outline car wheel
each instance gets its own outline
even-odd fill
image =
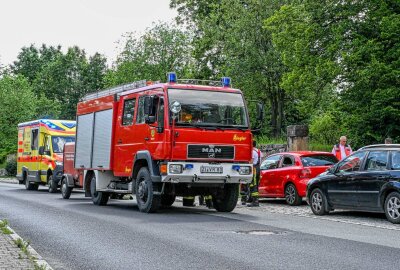
[[[310,199],[310,204],[312,212],[316,215],[324,215],[328,213],[330,213],[326,210],[327,208],[327,200],[325,195],[318,187],[311,192]]]
[[[30,182],[29,182],[26,172],[23,177],[24,177],[24,182],[26,190],[38,190],[38,184]]]
[[[285,197],[287,204],[288,204],[292,206],[297,206],[301,204],[302,200],[302,199],[298,194],[296,187],[291,183],[289,183],[285,188]]]
[[[49,175],[48,180],[48,189],[49,193],[56,193],[57,191],[57,184],[55,184],[54,180],[53,175]]]
[[[62,179],[61,188],[61,192],[63,199],[69,199],[72,192],[72,189],[74,188],[68,187],[67,183],[67,179],[65,178]]]
[[[388,220],[393,223],[398,224],[400,223],[400,193],[398,192],[391,192],[387,197],[385,201],[385,213]]]

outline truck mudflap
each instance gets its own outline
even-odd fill
[[[250,183],[252,179],[253,175],[252,165],[245,163],[210,163],[188,162],[167,162],[167,174],[162,175],[162,182],[183,183]]]
[[[70,174],[63,174],[62,177],[62,179],[66,179],[67,186],[72,188],[75,187],[75,184],[73,176]]]

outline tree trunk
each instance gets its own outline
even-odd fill
[[[284,92],[278,85],[277,89],[278,97],[278,109],[277,124],[276,129],[277,127],[277,136],[280,136],[281,134],[283,121],[284,119]]]

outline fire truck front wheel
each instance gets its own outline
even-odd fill
[[[173,206],[171,205],[175,202],[176,196],[174,195],[166,194],[162,194],[161,197],[161,205],[164,207],[168,207]]]
[[[161,202],[161,196],[154,194],[154,186],[150,176],[150,173],[147,167],[142,167],[137,174],[135,192],[136,190],[136,198],[138,207],[140,212],[150,213],[155,212],[159,209]]]
[[[96,205],[98,205],[102,206],[107,204],[109,197],[110,194],[109,193],[96,191],[96,177],[93,173],[90,184],[90,189],[92,198],[92,202]]]
[[[226,184],[224,188],[221,192],[218,192],[216,196],[213,196],[213,205],[215,209],[219,212],[229,212],[233,211],[237,204],[239,193],[239,185],[237,184]]]

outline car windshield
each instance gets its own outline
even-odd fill
[[[52,142],[53,152],[56,153],[62,153],[64,148],[65,143],[70,142],[75,142],[75,137],[61,136],[52,136]]]
[[[248,120],[246,114],[246,110],[243,98],[240,93],[234,93],[211,91],[192,90],[180,89],[169,89],[168,91],[170,104],[175,101],[178,101],[181,105],[181,111],[177,114],[176,125],[185,126],[208,126],[235,127],[248,128]]]
[[[301,161],[304,167],[321,166],[329,166],[333,165],[338,162],[337,161],[336,157],[335,157],[332,155],[314,155],[310,156],[305,156],[301,157]]]

